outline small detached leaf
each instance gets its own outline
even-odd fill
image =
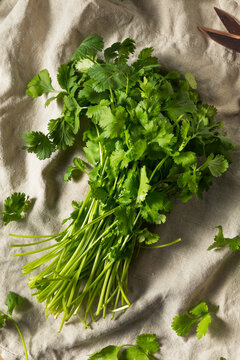
[[[29,198],[25,193],[20,193],[14,192],[13,194],[5,199],[4,206],[3,219],[4,225],[7,225],[9,222],[23,219],[23,215],[22,213],[26,210],[30,203]]]
[[[171,323],[172,329],[176,331],[177,335],[182,336],[189,334],[191,330],[192,325],[197,322],[197,328],[196,330],[198,339],[201,339],[203,335],[205,336],[207,332],[209,324],[211,323],[212,318],[210,314],[217,311],[218,310],[218,306],[209,311],[208,305],[204,302],[200,302],[199,304],[190,309],[188,313],[179,315],[174,318],[172,324]]]
[[[192,73],[188,72],[185,73],[185,78],[189,84],[191,88],[195,90],[196,88],[197,90],[197,83],[195,79],[195,78]]]
[[[212,175],[216,177],[220,177],[228,168],[228,162],[224,157],[223,155],[217,155],[209,162],[208,167]]]
[[[5,304],[8,308],[8,311],[11,316],[12,316],[13,310],[18,306],[22,304],[23,300],[23,298],[15,293],[10,291],[7,296],[5,303]]]

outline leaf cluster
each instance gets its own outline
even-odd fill
[[[142,360],[154,360],[153,355],[159,351],[159,343],[156,338],[156,334],[142,334],[137,337],[136,345],[127,345],[117,346],[111,345],[104,348],[90,356],[89,360],[137,360],[135,359]]]
[[[7,197],[4,202],[4,211],[0,213],[4,215],[2,219],[5,225],[12,221],[15,221],[23,219],[24,217],[23,213],[27,211],[30,205],[30,201],[28,196],[25,195],[27,194],[14,192],[11,196]]]
[[[207,332],[210,322],[211,324],[212,318],[211,313],[217,311],[218,307],[216,307],[210,311],[206,302],[201,302],[190,309],[187,313],[179,315],[174,317],[171,326],[176,332],[178,336],[184,336],[189,334],[191,330],[193,324],[197,324],[196,332],[198,337],[196,338],[201,339],[203,335],[205,336]]]

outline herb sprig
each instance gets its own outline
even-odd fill
[[[197,332],[197,339],[201,339],[203,335],[205,336],[212,319],[211,313],[215,313],[219,307],[217,306],[210,310],[206,302],[201,302],[190,309],[187,313],[174,317],[171,327],[176,331],[177,335],[182,336],[188,335],[191,330],[193,324],[197,323],[196,334]]]
[[[11,196],[7,197],[4,202],[4,211],[0,212],[3,216],[2,219],[4,223],[4,225],[6,225],[12,221],[20,220],[24,218],[23,212],[24,213],[29,208],[30,202],[29,197],[25,195],[27,194],[14,192]]]
[[[134,255],[139,247],[162,247],[177,243],[180,239],[164,244],[154,245],[160,237],[148,230],[146,224],[160,224],[165,222],[176,198],[186,203],[194,196],[201,198],[211,185],[213,178],[221,176],[227,169],[231,160],[229,151],[236,148],[221,130],[223,123],[215,121],[216,109],[211,105],[202,104],[198,96],[196,81],[193,75],[187,72],[183,78],[177,71],[165,73],[160,67],[151,47],[142,49],[134,62],[129,60],[135,49],[134,40],[128,38],[105,49],[101,57],[97,54],[104,49],[103,39],[97,35],[91,35],[83,41],[68,63],[59,67],[57,77],[61,90],[53,89],[49,72],[44,68],[28,85],[27,94],[34,97],[50,93],[54,95],[45,102],[47,107],[54,99],[60,99],[64,102],[61,116],[48,122],[48,134],[34,131],[25,133],[26,150],[37,155],[39,159],[49,158],[55,150],[64,150],[73,145],[80,130],[80,123],[88,118],[90,125],[83,135],[86,160],[93,168],[89,172],[82,159],[74,158],[74,165],[68,168],[64,177],[67,182],[77,170],[87,172],[90,188],[83,202],[73,201],[74,210],[64,222],[70,221],[69,225],[58,234],[32,237],[45,239],[29,244],[19,244],[15,246],[30,246],[54,240],[57,242],[39,249],[16,255],[29,255],[43,251],[48,253],[22,267],[24,276],[43,266],[40,273],[29,278],[29,287],[34,290],[39,302],[46,302],[46,313],[56,317],[63,313],[60,329],[72,315],[78,315],[85,327],[99,315],[105,317],[108,309],[114,314],[127,309],[131,305],[128,296],[128,270]]]
[[[7,320],[13,323],[17,330],[20,336],[23,346],[25,355],[25,359],[28,360],[28,356],[27,351],[26,344],[21,331],[18,325],[15,320],[14,320],[12,315],[14,310],[17,306],[21,305],[23,301],[23,298],[15,293],[10,291],[7,296],[6,299],[5,304],[8,308],[8,314],[2,311],[0,311],[0,329],[4,327],[4,326]]]

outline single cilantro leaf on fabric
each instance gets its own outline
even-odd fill
[[[119,358],[119,360],[149,360],[149,356],[146,354],[140,349],[136,347],[131,347],[129,348],[124,350],[121,354]]]
[[[217,311],[219,307],[218,306],[210,310],[206,302],[201,302],[189,310],[188,314],[183,314],[174,318],[172,324],[172,328],[176,331],[179,336],[183,336],[188,334],[191,330],[191,326],[195,323],[197,323],[197,327],[196,330],[198,339],[199,339],[204,335],[206,335],[208,328],[208,327],[211,322],[211,316],[210,314],[215,312]]]
[[[225,159],[223,155],[217,155],[209,162],[208,167],[210,171],[213,176],[218,177],[222,175],[222,173],[223,173],[227,170],[229,165],[228,164],[227,160]]]
[[[4,327],[5,323],[8,318],[8,316],[4,314],[0,314],[0,329]]]
[[[71,60],[79,60],[85,58],[89,56],[96,56],[97,52],[99,51],[99,52],[103,50],[104,44],[102,37],[98,35],[94,34],[93,34],[84,39],[78,48],[74,53],[71,58]]]
[[[154,354],[159,351],[159,344],[157,340],[156,334],[142,334],[138,336],[136,342],[137,344],[145,353],[150,354]]]
[[[23,298],[19,295],[15,293],[10,291],[7,296],[5,302],[5,304],[8,308],[8,313],[12,316],[13,311],[15,308],[23,303]]]
[[[189,313],[193,315],[202,315],[206,313],[208,313],[209,309],[208,311],[208,307],[206,303],[207,302],[201,302],[189,310]]]
[[[118,360],[118,355],[120,348],[121,347],[117,346],[109,345],[101,350],[96,352],[90,356],[91,357],[87,360]]]
[[[159,241],[159,235],[155,233],[150,232],[147,228],[144,228],[144,229],[136,231],[136,233],[138,236],[138,238],[137,238],[140,243],[144,243],[143,242],[147,245],[149,245],[155,243]]]
[[[40,73],[34,76],[32,80],[28,83],[26,93],[29,96],[36,97],[40,96],[45,93],[54,92],[56,91],[52,88],[51,79],[48,70],[44,69],[45,70],[40,71]]]
[[[148,193],[151,188],[151,187],[149,184],[149,180],[147,176],[146,170],[146,166],[143,166],[140,171],[140,183],[137,196],[137,202],[139,202],[139,203],[144,201]]]
[[[185,78],[189,84],[192,89],[196,90],[197,88],[197,83],[193,74],[189,72],[186,72],[184,76],[185,76]]]
[[[198,339],[199,339],[203,338],[201,337],[206,335],[209,325],[210,324],[212,319],[210,314],[208,313],[206,314],[205,314],[199,322],[197,326],[197,335]]]
[[[218,234],[214,237],[214,241],[213,244],[208,247],[208,251],[209,250],[216,248],[220,248],[225,246],[228,245],[231,250],[234,251],[240,250],[240,236],[236,236],[233,238],[225,238],[223,234],[223,231],[222,226],[217,226],[218,230]]]
[[[25,141],[28,146],[23,146],[22,149],[26,150],[30,153],[35,153],[40,160],[43,160],[50,157],[51,155],[55,150],[55,146],[50,140],[47,135],[46,135],[41,132],[34,132],[36,131],[31,132],[27,131],[26,133],[22,135],[23,140]]]
[[[26,209],[29,204],[29,197],[24,194],[25,193],[20,193],[14,192],[13,194],[5,199],[4,206],[4,210],[3,219],[4,225],[7,225],[9,222],[23,219],[23,215],[22,214]]]
[[[183,336],[187,335],[191,331],[191,327],[197,320],[197,318],[191,318],[186,314],[181,314],[183,315],[176,316],[173,320],[171,326],[178,336]]]

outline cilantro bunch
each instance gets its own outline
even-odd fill
[[[229,151],[236,148],[221,129],[224,123],[215,121],[216,110],[212,105],[202,104],[198,95],[196,82],[192,74],[186,73],[184,79],[177,71],[167,72],[161,69],[151,47],[142,49],[134,61],[128,60],[135,51],[135,41],[128,38],[105,49],[102,55],[97,54],[104,49],[103,39],[97,35],[92,35],[84,40],[68,62],[59,67],[57,77],[61,90],[55,90],[52,86],[50,75],[45,68],[28,83],[27,95],[35,97],[48,93],[54,93],[46,102],[46,107],[54,100],[63,101],[62,113],[58,118],[49,120],[47,134],[38,131],[28,132],[22,136],[26,142],[24,149],[37,155],[39,159],[49,158],[55,150],[64,150],[73,145],[80,131],[81,122],[89,121],[89,127],[83,134],[85,159],[74,158],[74,165],[67,169],[64,179],[68,182],[76,171],[84,171],[89,177],[89,192],[83,202],[73,201],[73,211],[68,219],[69,225],[57,234],[46,236],[34,236],[44,238],[31,244],[16,245],[21,246],[36,245],[55,240],[51,245],[18,255],[28,255],[46,251],[46,253],[23,267],[23,275],[28,274],[41,267],[41,271],[29,279],[29,288],[34,289],[38,302],[45,302],[47,315],[52,314],[56,317],[63,313],[59,331],[71,315],[78,315],[86,327],[90,319],[94,320],[100,314],[105,317],[108,309],[114,314],[131,306],[128,297],[128,270],[134,255],[139,247],[163,247],[179,241],[179,239],[168,244],[152,245],[159,240],[159,236],[148,229],[145,224],[164,224],[176,198],[186,203],[195,195],[198,199],[211,186],[213,178],[221,176],[227,169],[231,160]]]

